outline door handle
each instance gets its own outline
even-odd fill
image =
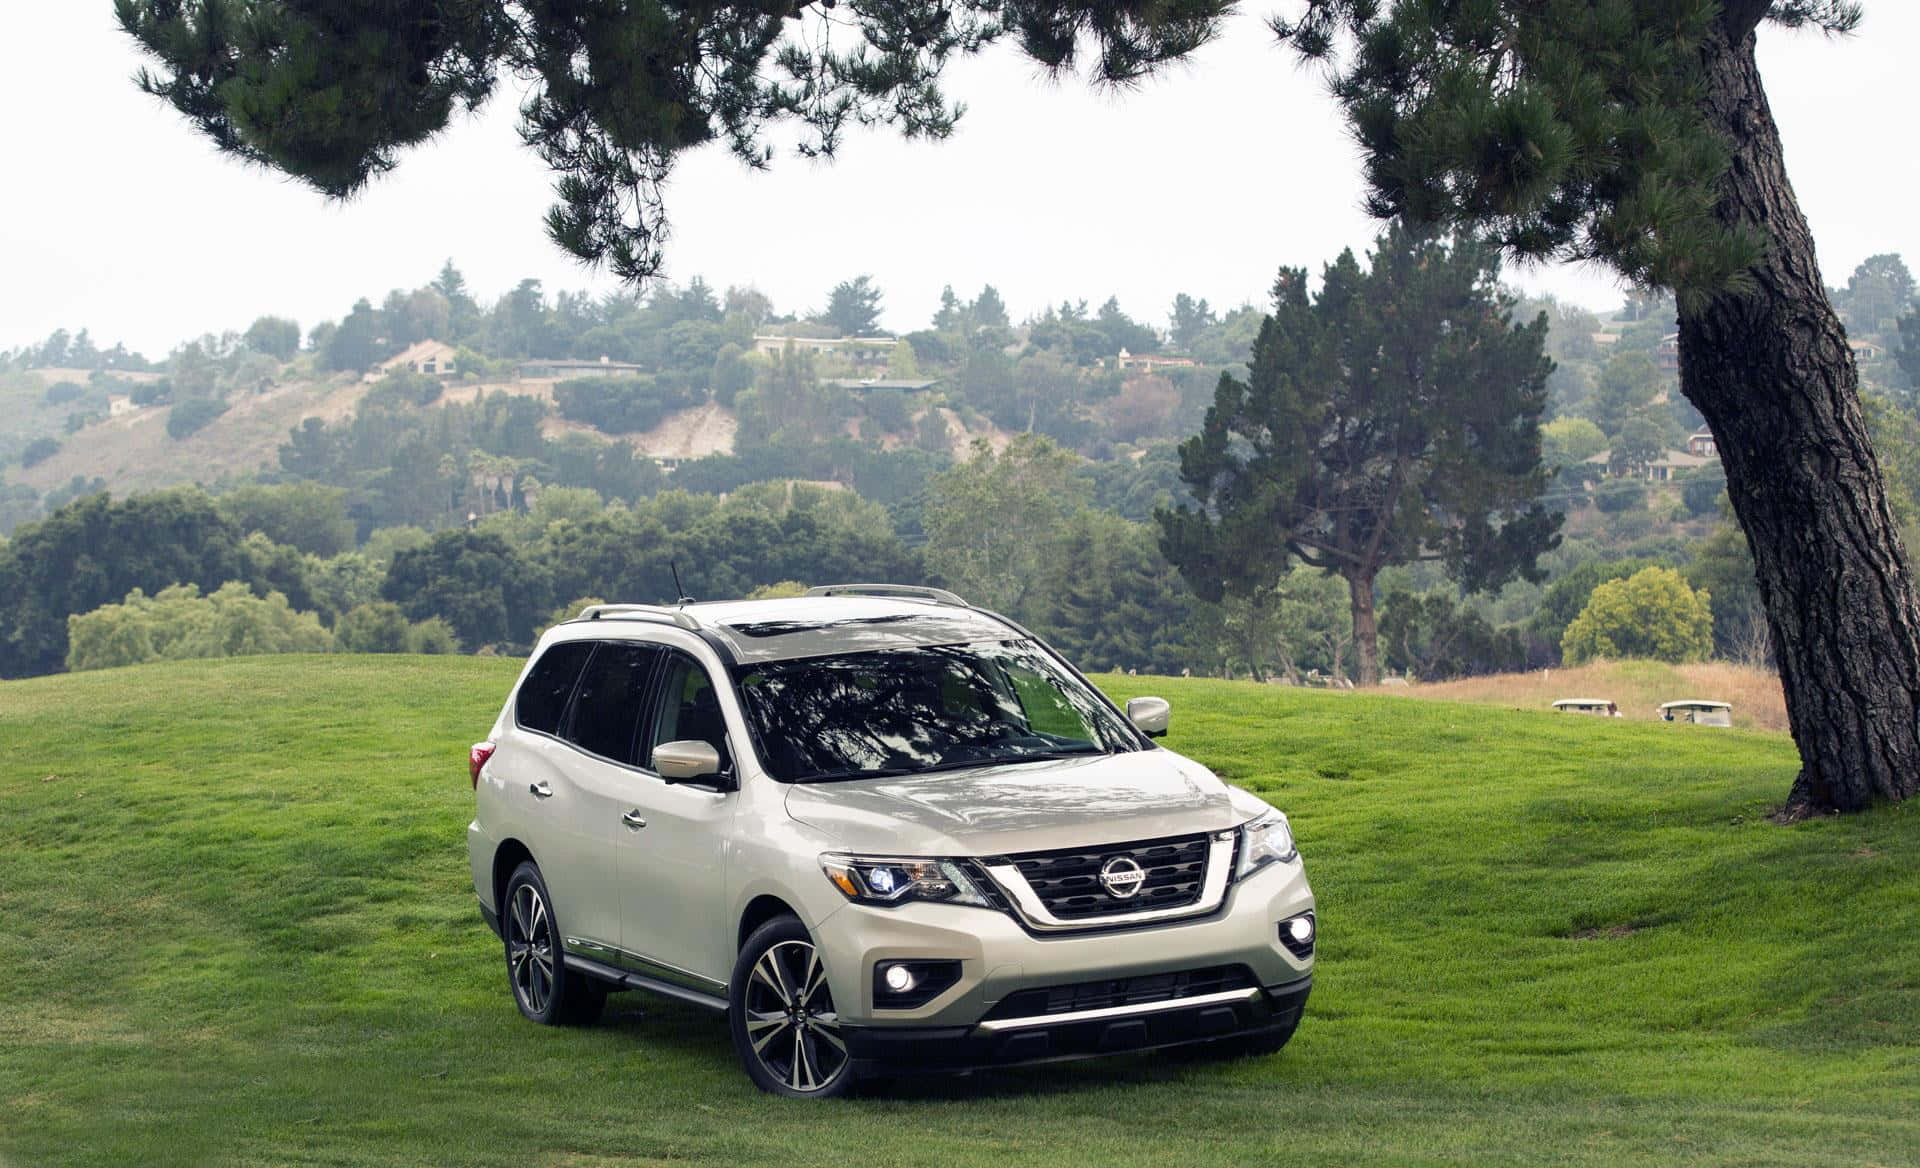
[[[529,792],[534,796],[540,799],[550,798],[553,794],[553,790],[545,781],[529,784]]]
[[[629,811],[622,815],[621,820],[628,828],[635,830],[644,829],[647,825],[647,820],[641,816],[639,811],[635,809]]]

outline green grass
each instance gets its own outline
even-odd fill
[[[487,726],[518,663],[498,659],[286,658],[165,665],[0,684],[0,1161],[10,1164],[586,1165],[616,1163],[833,1165],[962,1164],[1916,1164],[1920,1144],[1920,807],[1779,827],[1766,820],[1794,773],[1785,738],[1203,681],[1106,678],[1117,697],[1152,691],[1175,702],[1173,745],[1290,811],[1320,900],[1324,934],[1315,992],[1299,1036],[1278,1058],[1235,1062],[1140,1057],[901,1084],[879,1097],[801,1105],[759,1095],[739,1071],[713,1015],[629,994],[615,999],[608,1023],[585,1031],[543,1030],[519,1019],[467,883],[465,746]]]

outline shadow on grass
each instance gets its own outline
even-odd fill
[[[959,1102],[1062,1096],[1110,1088],[1159,1085],[1211,1067],[1225,1068],[1241,1060],[1234,1054],[1201,1046],[958,1072],[901,1069],[863,1081],[856,1093],[862,1101]],[[714,1069],[743,1075],[723,1015],[634,992],[612,996],[596,1028],[670,1051],[675,1055],[708,1064]]]

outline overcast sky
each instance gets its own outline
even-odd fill
[[[1054,85],[1005,48],[952,69],[950,91],[970,108],[947,143],[908,145],[880,131],[852,137],[831,166],[780,157],[772,173],[751,174],[718,149],[683,158],[667,197],[674,226],[668,277],[759,286],[782,311],[819,307],[833,282],[868,272],[885,292],[884,325],[900,332],[925,326],[946,283],[967,295],[992,282],[1019,319],[1063,298],[1119,299],[1128,312],[1163,327],[1173,293],[1183,290],[1220,306],[1262,301],[1279,265],[1319,266],[1347,246],[1364,248],[1375,227],[1360,211],[1356,154],[1318,77],[1300,70],[1251,16],[1190,63],[1130,94],[1100,94],[1072,81]],[[484,301],[532,275],[548,289],[614,287],[556,252],[539,224],[550,198],[548,174],[512,133],[519,90],[511,86],[350,204],[329,204],[306,188],[219,157],[186,123],[128,81],[140,58],[113,23],[111,0],[16,5],[0,48],[0,107],[12,111],[0,209],[0,350],[37,340],[57,327],[88,328],[102,348],[120,340],[154,358],[200,332],[241,329],[262,312],[290,316],[305,326],[341,316],[356,298],[426,283],[451,256]],[[1847,41],[1763,29],[1762,64],[1800,200],[1811,219],[1827,281],[1839,285],[1862,258],[1885,250],[1920,258],[1920,220],[1911,209],[1920,161],[1903,131],[1912,89],[1896,72],[1920,37],[1920,4],[1870,0],[1862,32]],[[1595,270],[1564,267],[1515,274],[1520,284],[1601,308],[1619,302],[1617,284]]]

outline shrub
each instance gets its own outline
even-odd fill
[[[460,643],[452,626],[442,618],[434,617],[415,623],[408,631],[408,650],[415,654],[446,655],[459,653]]]
[[[562,416],[609,433],[641,432],[653,429],[671,412],[699,404],[706,396],[677,378],[638,376],[613,378],[593,377],[558,382],[553,391],[555,403]]]
[[[438,400],[444,390],[444,384],[435,376],[398,370],[383,377],[368,390],[363,400],[370,405],[393,404],[424,406]]]
[[[334,641],[313,613],[293,610],[282,592],[270,592],[262,599],[240,582],[229,582],[205,598],[193,584],[174,585],[150,597],[136,588],[119,604],[104,605],[89,612],[67,617],[69,644],[66,664],[75,671],[168,660],[293,652],[321,652],[333,648]]]
[[[1711,599],[1709,592],[1691,588],[1677,570],[1656,566],[1643,569],[1627,579],[1608,581],[1597,586],[1582,613],[1568,626],[1562,642],[1563,658],[1571,666],[1596,658],[1650,658],[1672,662],[1704,660],[1713,649]]]
[[[130,401],[137,406],[147,406],[163,404],[171,401],[172,394],[170,382],[165,379],[133,386],[129,393]]]
[[[1618,478],[1601,483],[1593,493],[1595,505],[1603,512],[1614,514],[1645,506],[1647,494],[1645,486],[1636,479]]]
[[[360,604],[341,616],[334,630],[335,644],[340,651],[351,653],[403,653],[409,651],[411,627],[399,605],[391,602],[379,601]]]
[[[56,439],[46,436],[41,436],[30,441],[21,452],[20,458],[22,467],[32,467],[56,454],[61,449],[61,443]]]
[[[174,406],[170,411],[166,427],[168,435],[177,440],[185,438],[202,429],[227,411],[228,407],[224,402],[211,398],[202,397],[189,399]]]
[[[1716,513],[1725,494],[1725,477],[1715,469],[1704,469],[1699,471],[1689,471],[1682,483],[1682,498],[1685,506],[1692,515],[1701,516]]]

